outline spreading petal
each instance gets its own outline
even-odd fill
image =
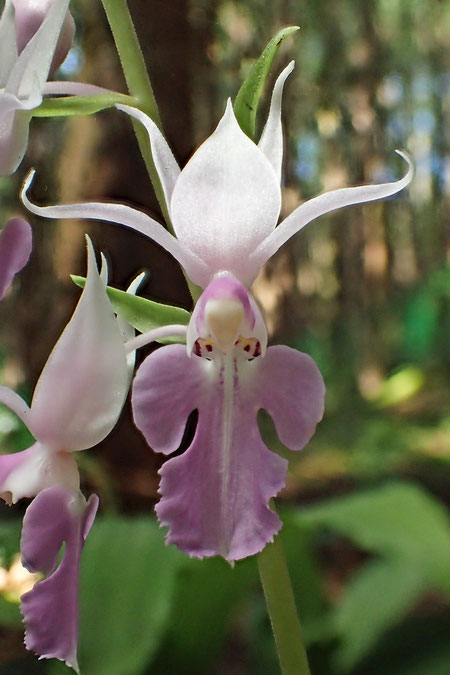
[[[31,253],[32,245],[32,233],[30,225],[24,220],[19,218],[15,218],[10,220],[0,233],[0,299],[2,299],[14,277],[27,263]]]
[[[202,144],[182,171],[173,190],[170,211],[175,232],[181,242],[209,266],[211,276],[223,270],[229,271],[241,281],[246,278],[249,255],[269,234],[275,227],[280,211],[281,196],[278,180],[271,164],[265,155],[240,129],[229,101],[225,113],[214,133]]]
[[[88,239],[88,272],[86,284],[73,316],[54,348],[42,372],[34,393],[31,410],[33,432],[37,439],[56,449],[79,450],[91,447],[101,441],[113,428],[123,407],[128,388],[128,376],[125,352],[121,333],[106,293],[105,286],[98,273],[92,245]]]
[[[414,172],[413,165],[407,154],[397,150],[397,153],[408,163],[408,170],[405,176],[400,180],[383,184],[344,188],[322,194],[301,205],[290,214],[251,254],[249,262],[249,268],[259,270],[276,251],[292,236],[313,220],[324,214],[343,207],[367,202],[388,197],[395,194],[407,186],[411,182]]]
[[[155,451],[170,453],[176,450],[182,439],[188,414],[198,409],[198,424],[192,444],[183,454],[167,461],[161,469],[161,500],[156,509],[160,522],[170,528],[167,540],[193,556],[221,555],[229,560],[239,559],[260,551],[279,529],[280,521],[268,505],[269,500],[284,486],[287,462],[267,449],[260,436],[257,423],[257,411],[264,406],[272,416],[281,439],[293,449],[300,449],[310,437],[323,412],[324,386],[319,372],[309,357],[286,347],[270,347],[265,358],[259,357],[252,360],[223,362],[187,356],[184,347],[176,345],[161,348],[148,357],[138,371],[135,379],[132,399],[135,422]]]
[[[166,202],[168,208],[170,208],[171,196],[177,180],[180,174],[180,169],[165,139],[155,123],[146,115],[136,108],[123,105],[115,105],[118,109],[123,111],[141,122],[145,127],[149,136],[153,160],[161,182]]]
[[[294,61],[291,61],[278,77],[275,84],[272,96],[269,114],[268,118],[260,139],[258,146],[270,161],[280,182],[281,180],[281,173],[283,153],[283,138],[281,118],[281,108],[283,89],[286,80],[294,68]]]
[[[21,610],[26,625],[25,646],[43,658],[58,658],[78,672],[77,656],[78,626],[78,581],[80,558],[84,542],[94,519],[98,504],[98,499],[94,494],[87,503],[82,496],[75,497],[60,487],[55,487],[42,491],[27,509],[24,519],[21,546],[23,564],[30,572],[43,572],[47,578],[36,583],[32,590],[22,596]],[[65,550],[62,560],[56,569],[58,555],[64,542]]]
[[[133,229],[147,236],[166,249],[184,268],[190,279],[202,286],[207,285],[210,277],[210,272],[208,266],[182,244],[159,223],[149,216],[133,208],[119,204],[92,203],[39,207],[29,201],[26,194],[36,172],[31,171],[25,180],[21,195],[22,200],[27,209],[33,213],[48,218],[89,218],[116,223]]]

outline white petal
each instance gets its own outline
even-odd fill
[[[88,271],[86,284],[73,316],[54,348],[42,372],[34,393],[31,408],[31,414],[34,433],[38,440],[51,447],[67,450],[81,450],[97,444],[111,431],[119,416],[128,391],[128,377],[123,340],[113,310],[106,294],[105,286],[98,273],[92,245],[88,239]]]
[[[118,314],[117,319],[118,325],[121,332],[124,343],[125,343],[131,340],[135,337],[135,328],[122,317]],[[135,296],[140,286],[145,279],[146,273],[142,272],[130,284],[126,292]],[[133,375],[136,355],[136,351],[134,350],[128,352],[126,357],[127,361],[127,365],[130,384]]]
[[[31,118],[31,114],[25,110],[21,101],[11,94],[4,93],[0,95],[0,176],[11,174],[16,170],[22,159],[26,151],[28,141],[29,125]]]
[[[17,49],[15,32],[14,9],[11,0],[6,0],[4,9],[0,19],[0,88],[4,88],[8,79],[10,73],[17,59]]]
[[[222,270],[227,270],[241,280],[246,277],[249,255],[268,235],[275,227],[279,214],[281,201],[279,184],[270,162],[258,148],[241,130],[237,122],[230,101],[216,130],[200,147],[182,171],[173,191],[170,211],[174,228],[179,240],[207,264],[212,275]]]
[[[281,109],[283,89],[286,80],[294,68],[295,62],[291,61],[285,69],[281,73],[277,79],[274,87],[271,101],[269,115],[258,145],[261,150],[267,157],[271,163],[280,183],[281,180],[281,173],[283,153],[283,138],[281,118]]]
[[[313,220],[324,214],[343,207],[367,202],[388,197],[395,194],[407,186],[411,182],[414,172],[413,164],[407,154],[397,150],[396,152],[408,163],[408,170],[405,176],[400,180],[383,184],[344,188],[322,194],[301,205],[290,214],[260,245],[253,253],[249,262],[251,269],[259,270],[274,253],[292,236]]]
[[[202,286],[207,284],[210,276],[208,267],[193,253],[173,236],[158,222],[146,214],[125,205],[117,204],[93,203],[62,205],[56,206],[40,207],[30,202],[26,195],[28,189],[34,177],[34,171],[30,171],[24,182],[21,194],[22,201],[28,210],[40,216],[50,218],[78,218],[95,219],[119,224],[135,230],[147,236],[166,249],[184,268],[189,278],[197,284]]]
[[[51,81],[45,83],[42,89],[42,93],[45,95],[57,95],[92,96],[106,94],[115,94],[116,92],[99,86],[85,83],[68,81]]]
[[[63,23],[68,9],[69,0],[59,0],[53,3],[46,17],[33,37],[22,51],[11,72],[6,87],[7,91],[15,94],[22,100],[26,100],[33,95],[37,87],[40,92],[46,82]]]
[[[176,182],[180,174],[180,169],[165,139],[155,123],[145,114],[136,108],[125,105],[115,104],[118,109],[125,112],[142,123],[145,127],[149,136],[153,160],[160,179],[168,209],[170,209],[170,204],[173,191]]]
[[[125,343],[125,348],[128,353],[132,353],[137,349],[152,342],[165,338],[174,337],[185,337],[187,332],[187,327],[184,325],[179,325],[175,324],[173,325],[161,326],[139,335],[131,339]]]

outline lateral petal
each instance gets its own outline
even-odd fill
[[[125,351],[121,333],[106,292],[105,285],[99,275],[91,242],[88,238],[88,273],[85,287],[72,317],[52,351],[35,388],[31,408],[32,425],[37,438],[48,446],[69,451],[85,449],[97,444],[112,430],[122,409],[128,390],[128,376]]]
[[[9,221],[0,233],[0,299],[2,299],[6,291],[10,285],[14,277],[27,263],[31,253],[32,247],[32,231],[30,226],[24,219],[18,218],[14,218]]]
[[[277,79],[273,91],[268,118],[260,139],[258,146],[271,163],[277,176],[279,183],[281,180],[281,173],[283,153],[283,138],[281,118],[281,109],[283,89],[286,80],[294,68],[295,62],[291,61],[285,69],[281,73]]]
[[[116,223],[135,230],[149,237],[168,251],[184,268],[190,279],[201,286],[206,286],[210,277],[210,271],[207,265],[181,243],[158,222],[144,213],[122,204],[89,203],[39,207],[31,202],[26,195],[33,179],[35,171],[31,171],[25,179],[21,194],[22,201],[28,210],[42,217],[53,218],[87,218]]]
[[[253,269],[259,270],[276,251],[291,237],[316,218],[332,211],[346,206],[368,202],[393,195],[408,186],[412,179],[414,172],[413,163],[406,153],[397,150],[396,152],[408,163],[408,170],[404,177],[400,180],[383,184],[344,188],[322,194],[306,202],[293,211],[250,255],[249,266]]]
[[[229,101],[225,113],[214,133],[200,146],[181,173],[173,191],[170,209],[173,225],[177,236],[181,243],[195,253],[208,266],[211,275],[226,269],[241,281],[247,276],[249,254],[274,230],[279,215],[281,199],[279,184],[271,164],[263,153],[240,129]]]
[[[43,658],[58,658],[78,672],[77,656],[78,626],[78,578],[81,553],[89,528],[93,521],[98,504],[98,498],[94,494],[86,504],[81,494],[75,497],[60,487],[53,487],[40,493],[27,509],[24,519],[21,543],[22,563],[31,572],[43,571],[47,578],[36,583],[32,590],[21,597],[21,610],[26,625],[25,642],[26,647]],[[65,551],[59,566],[55,569],[59,552],[65,542]]]

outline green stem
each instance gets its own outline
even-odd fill
[[[161,128],[160,116],[143,56],[126,0],[102,0],[115,42],[129,92],[141,110],[145,113]],[[164,217],[169,228],[173,232],[164,194],[152,156],[147,132],[141,123],[133,119],[133,125],[140,149],[142,155]]]
[[[304,646],[301,629],[282,543],[281,536],[277,535],[272,544],[267,545],[257,557],[260,576],[265,596],[283,675],[310,675],[306,651]]]
[[[158,109],[143,56],[126,0],[102,0],[103,5],[115,42],[128,88],[130,93],[141,110],[149,116],[161,130],[161,123]],[[164,193],[153,159],[147,132],[141,123],[136,120],[132,119],[134,129],[142,156],[144,161],[164,218],[170,232],[174,235],[174,231]],[[198,300],[201,290],[185,276],[187,283],[194,301]]]

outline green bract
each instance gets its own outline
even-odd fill
[[[159,327],[168,325],[177,324],[188,325],[191,314],[187,311],[181,308],[163,304],[130,294],[115,288],[107,286],[107,293],[115,312],[140,332],[145,333]],[[85,286],[85,278],[80,276],[70,275],[75,284],[82,288]],[[168,338],[157,339],[164,344],[185,342],[178,337]]]
[[[241,128],[251,139],[254,139],[255,133],[255,123],[257,110],[259,101],[265,81],[267,77],[274,58],[280,46],[284,39],[298,30],[298,26],[283,28],[271,39],[258,59],[252,67],[248,76],[241,86],[234,103],[234,112]]]

